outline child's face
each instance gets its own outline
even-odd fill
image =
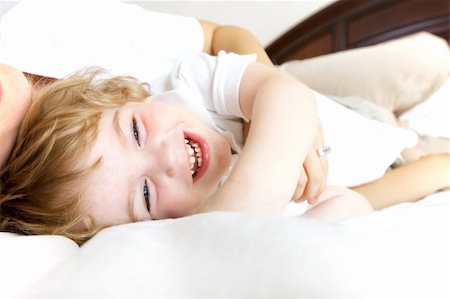
[[[86,180],[87,187],[86,200],[83,204],[83,208],[89,208],[89,214],[97,224],[112,225],[141,220],[169,218],[191,215],[216,189],[220,179],[228,168],[231,160],[231,149],[226,139],[185,109],[166,103],[148,101],[141,103],[130,103],[122,107],[106,110],[100,120],[98,137],[83,166],[90,165],[102,156],[102,162]],[[131,208],[135,217],[129,214]]]

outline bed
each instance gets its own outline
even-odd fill
[[[444,0],[433,0],[426,4],[420,0],[343,0],[335,2],[292,28],[267,46],[266,50],[273,62],[277,64],[296,59],[304,59],[349,49],[371,45],[422,31],[430,32],[449,41],[449,2]]]
[[[276,218],[217,212],[176,219],[128,224],[105,229],[81,247],[71,240],[60,236],[22,236],[2,232],[0,238],[0,298],[174,298],[446,298],[450,298],[449,221],[449,207],[450,191],[440,191],[416,203],[401,204],[335,225],[329,225],[297,217]],[[435,105],[447,105],[450,89],[448,44],[422,33],[409,40],[410,34],[425,31],[449,40],[449,2],[445,0],[422,1],[418,0],[343,0],[334,3],[300,23],[267,47],[271,59],[285,71],[304,80],[305,74],[323,67],[323,57],[328,68],[332,61],[341,61],[342,50],[362,48],[406,36],[407,42],[421,43],[432,40],[436,50],[430,58],[417,67],[431,69],[426,78],[427,86],[420,89],[414,89],[414,104],[432,99]],[[410,112],[409,120],[440,110],[440,121],[426,133],[432,134],[448,121],[448,110],[436,106],[410,111],[411,100],[408,94],[407,99],[394,104],[397,112],[402,113]],[[341,96],[355,95],[355,90],[341,90],[330,77],[326,85],[315,85],[315,89]],[[422,75],[410,78],[409,86],[425,80]],[[380,95],[372,93],[364,97],[374,96],[375,102]],[[403,89],[402,81],[393,88]],[[318,81],[310,77],[312,86]],[[417,130],[425,129],[418,122]],[[332,73],[335,79],[342,74]],[[382,84],[375,81],[370,85]],[[391,144],[396,142],[393,135]]]

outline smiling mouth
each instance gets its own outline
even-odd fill
[[[195,178],[198,174],[203,164],[203,161],[202,150],[199,144],[192,140],[186,137],[184,138],[186,151],[188,155],[189,164],[192,177]]]

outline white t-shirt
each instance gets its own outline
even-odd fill
[[[183,107],[192,112],[207,124],[226,137],[235,152],[239,153],[243,145],[243,131],[242,119],[247,120],[240,109],[239,98],[239,87],[242,76],[249,63],[256,60],[256,55],[238,55],[221,51],[216,57],[205,54],[194,54],[186,56],[177,63],[169,74],[150,83],[150,93],[154,95],[153,100],[172,103]]]
[[[170,70],[175,62],[182,56],[188,53],[202,53],[204,41],[203,31],[199,22],[194,18],[170,15],[146,10],[139,6],[116,1],[44,2],[29,2],[20,2],[4,15],[0,24],[0,63],[9,64],[22,71],[55,78],[62,78],[90,66],[100,66],[113,74],[130,74],[144,81],[149,81]]]

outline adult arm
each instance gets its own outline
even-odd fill
[[[236,166],[228,179],[218,191],[200,208],[199,212],[222,210],[236,211],[272,215],[281,215],[286,205],[292,199],[300,174],[300,170],[314,139],[317,123],[317,114],[315,102],[312,94],[308,88],[298,81],[269,67],[254,63],[249,65],[243,75],[239,89],[239,94],[241,110],[247,118],[251,119],[252,123],[247,140]]]
[[[231,52],[239,54],[256,54],[258,62],[272,67],[273,64],[262,46],[254,35],[249,31],[239,26],[219,25],[210,21],[200,20],[200,23],[203,29],[205,39],[204,48],[204,52],[213,55],[217,55],[222,50],[227,52]]]
[[[388,172],[382,177],[372,182],[352,188],[366,197],[376,211],[402,202],[414,202],[438,190],[450,187],[450,154],[436,154],[423,157],[418,160],[394,169]]]

